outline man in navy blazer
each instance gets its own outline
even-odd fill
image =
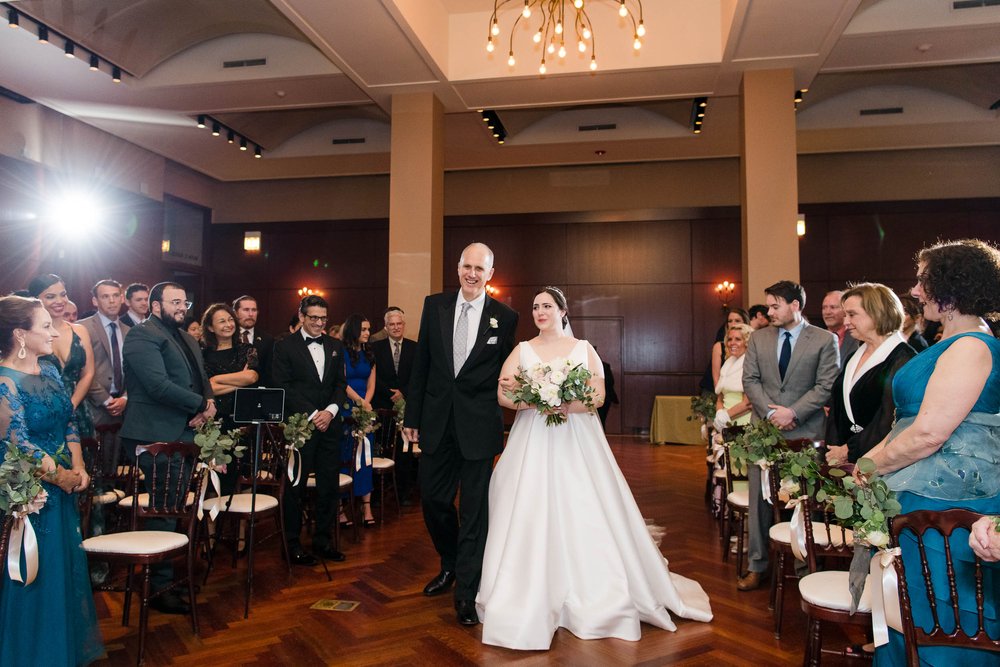
[[[298,484],[289,487],[284,497],[284,519],[290,559],[293,564],[311,566],[317,563],[315,557],[304,550],[300,542],[302,526],[302,499],[310,472],[316,472],[316,515],[313,548],[327,560],[342,561],[346,558],[330,541],[333,522],[337,515],[342,424],[339,407],[347,400],[343,345],[325,333],[327,321],[327,303],[322,297],[311,295],[301,299],[299,311],[300,329],[274,345],[272,379],[275,385],[285,390],[285,416],[304,412],[316,426],[316,431],[300,450],[301,460]]]
[[[473,243],[464,249],[458,264],[459,293],[447,292],[429,296],[424,301],[417,352],[409,388],[404,424],[408,439],[419,440],[421,449],[420,480],[425,523],[441,560],[441,572],[423,589],[426,596],[444,593],[455,583],[455,606],[459,623],[472,626],[479,622],[474,603],[479,584],[488,525],[488,490],[494,457],[503,450],[503,418],[496,394],[500,368],[513,349],[518,313],[486,295],[485,288],[493,273],[493,253],[485,244]],[[458,515],[453,504],[460,487],[461,493]]]

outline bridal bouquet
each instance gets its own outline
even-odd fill
[[[581,364],[576,364],[570,359],[557,358],[551,361],[536,364],[527,369],[521,369],[514,379],[518,388],[504,393],[516,404],[525,404],[533,406],[541,413],[546,414],[546,426],[561,425],[567,421],[567,415],[553,411],[564,403],[579,401],[592,411],[594,410],[593,397],[594,389],[587,383],[593,374]]]
[[[18,513],[25,514],[37,513],[44,505],[47,499],[47,493],[43,488],[41,481],[42,475],[39,461],[10,443],[6,443],[6,452],[0,467],[0,515],[5,515]]]

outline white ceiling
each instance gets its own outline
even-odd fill
[[[586,0],[599,45],[597,72],[589,71],[590,52],[580,57],[572,40],[564,64],[548,55],[546,77],[536,73],[541,53],[530,40],[539,12],[515,31],[515,68],[507,65],[507,38],[522,3],[513,1],[500,15],[501,33],[495,53],[485,52],[492,0],[23,0],[7,3],[122,67],[128,74],[118,86],[104,73],[87,72],[86,61],[63,57],[61,37],[40,46],[27,19],[18,30],[0,30],[0,86],[222,181],[388,173],[392,96],[412,92],[434,92],[445,108],[445,168],[451,170],[723,157],[738,154],[738,91],[744,70],[792,68],[797,86],[810,89],[800,108],[800,147],[813,145],[809,133],[823,133],[822,150],[829,152],[938,146],[947,141],[948,128],[963,123],[961,145],[1000,144],[1000,112],[989,109],[1000,97],[1000,6],[956,11],[948,0],[646,0],[642,11],[647,34],[640,52],[632,48],[631,22],[618,18],[616,0]],[[197,114],[209,114],[264,147],[264,159],[255,160],[193,124]],[[475,110],[496,109],[510,136],[498,147]],[[710,97],[703,134],[693,135],[688,124],[693,97]],[[230,69],[222,61],[266,58],[267,66]],[[902,105],[900,114],[860,116],[860,109]],[[580,133],[579,125],[616,124],[614,129]],[[862,144],[849,130],[868,127]],[[363,138],[365,143],[334,144],[332,140]]]

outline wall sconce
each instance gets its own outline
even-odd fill
[[[304,286],[298,290],[298,294],[300,297],[304,297],[312,295],[324,296],[324,293],[320,290],[314,290],[306,286]]]
[[[161,250],[162,254],[168,254],[170,251],[171,244],[169,239],[163,239],[161,243]]]
[[[261,249],[261,232],[256,231],[254,232],[245,232],[244,234],[243,247],[245,252],[252,253],[258,253]]]
[[[496,297],[500,293],[499,289],[489,284],[485,288],[486,293],[491,297]]]
[[[805,235],[806,231],[806,223],[804,214],[799,213],[797,216],[796,226],[796,230],[797,236],[801,237]]]
[[[726,280],[717,285],[715,289],[717,296],[722,304],[722,308],[725,309],[729,307],[729,303],[733,296],[736,285]]]

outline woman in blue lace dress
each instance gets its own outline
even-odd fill
[[[921,302],[925,319],[942,323],[942,340],[919,354],[897,372],[892,383],[897,422],[887,438],[868,453],[899,498],[903,512],[963,508],[985,514],[1000,514],[1000,342],[989,333],[982,316],[1000,310],[1000,250],[978,240],[941,243],[919,252],[917,284],[910,293]],[[967,632],[974,633],[977,626],[972,554],[968,531],[956,531],[949,540],[958,578],[960,623]],[[915,536],[906,531],[899,537],[915,625],[929,631],[933,625]],[[953,608],[949,599],[943,538],[933,530],[924,537],[939,617],[946,633],[954,630]],[[919,650],[921,665],[997,665],[997,655],[976,649],[933,647]],[[990,637],[1000,638],[1000,565],[984,563],[985,628]],[[903,636],[890,629],[890,643],[876,649],[876,665],[905,665]]]
[[[52,353],[52,341],[60,335],[51,326],[51,318],[38,300],[13,296],[0,298],[0,438],[37,457],[45,474],[42,484],[49,497],[39,513],[28,516],[37,537],[38,574],[30,585],[11,580],[4,561],[0,597],[0,665],[85,665],[102,656],[104,650],[97,622],[85,551],[81,547],[81,535],[76,493],[88,486],[71,404],[56,367],[41,357]]]
[[[94,436],[93,418],[85,398],[91,386],[95,371],[91,342],[86,328],[65,319],[70,303],[64,281],[56,274],[43,274],[33,279],[27,287],[30,295],[40,300],[52,319],[52,326],[60,336],[54,341],[52,353],[44,357],[60,370],[65,390],[69,394],[75,414],[76,425],[80,436]]]
[[[345,366],[348,385],[347,390],[348,401],[342,413],[346,418],[352,414],[354,403],[360,403],[368,410],[372,409],[371,403],[375,389],[375,366],[374,357],[368,346],[368,341],[370,334],[370,322],[362,315],[355,314],[348,317],[341,330],[342,340],[346,349]],[[371,493],[373,489],[373,471],[371,463],[362,453],[359,468],[355,463],[355,459],[352,455],[355,440],[351,433],[352,425],[345,423],[341,447],[343,461],[352,461],[349,468],[341,471],[353,475],[353,494],[362,499],[363,519],[365,526],[371,526],[375,523],[370,504]]]

